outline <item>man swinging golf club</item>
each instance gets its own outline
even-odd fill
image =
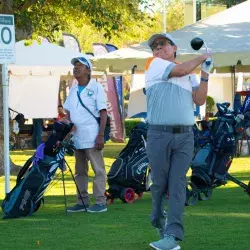
[[[190,165],[194,148],[194,138],[192,128],[194,124],[193,102],[198,105],[203,105],[206,99],[210,69],[212,69],[212,63],[206,64],[207,59],[211,60],[211,55],[207,53],[199,56],[192,60],[179,64],[175,62],[177,47],[176,43],[172,37],[166,33],[159,33],[150,37],[148,44],[153,52],[153,58],[148,59],[145,71],[147,103],[147,117],[149,125],[147,139],[147,152],[151,168],[152,180],[153,183],[151,187],[152,197],[152,208],[151,221],[153,226],[156,227],[161,239],[149,244],[153,249],[168,250],[172,249],[174,250],[181,249],[177,242],[184,239],[183,214],[186,198],[186,174]],[[196,77],[192,72],[201,64],[200,83],[197,81]],[[169,197],[167,219],[164,215],[164,209],[167,192]]]

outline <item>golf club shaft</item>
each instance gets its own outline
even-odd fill
[[[206,53],[208,53],[208,48],[205,42],[204,43],[206,49]]]
[[[209,66],[211,63],[211,58],[207,58],[209,59],[206,59],[206,64]],[[203,43],[204,41],[204,45],[206,49],[206,53],[210,53],[208,51],[208,48],[204,40]]]

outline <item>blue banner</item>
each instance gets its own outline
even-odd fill
[[[241,110],[239,111],[243,112],[242,107],[241,99],[241,95],[239,93],[235,93],[233,107],[234,111],[236,111]]]
[[[241,108],[241,111],[242,113],[245,112],[245,111],[250,109],[250,95],[247,95]]]

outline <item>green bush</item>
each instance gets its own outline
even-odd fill
[[[130,132],[132,128],[136,126],[137,124],[141,122],[141,119],[139,118],[135,118],[133,119],[125,119],[125,125],[126,137],[129,137],[130,136]]]
[[[206,98],[206,113],[212,113],[214,109],[215,102],[213,98],[214,97],[208,96]]]

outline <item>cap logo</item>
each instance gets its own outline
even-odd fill
[[[89,62],[83,57],[77,57],[76,59],[81,63],[85,65],[90,69],[91,68]]]

